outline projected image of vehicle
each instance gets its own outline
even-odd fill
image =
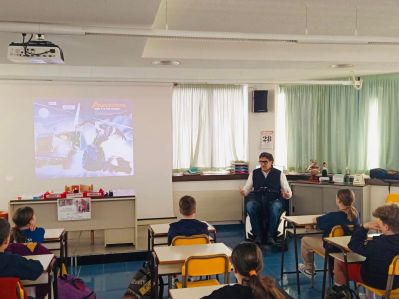
[[[130,104],[122,102],[114,103],[84,102],[67,102],[46,101],[35,104],[35,145],[36,173],[39,178],[80,177],[115,176],[133,175],[134,171],[133,164],[133,141],[132,116]]]

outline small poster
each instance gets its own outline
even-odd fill
[[[265,131],[261,131],[261,149],[273,149],[273,145],[274,139],[273,135],[274,133],[273,131],[269,131],[263,130]]]
[[[82,220],[91,219],[91,198],[59,198],[57,201],[58,221]]]

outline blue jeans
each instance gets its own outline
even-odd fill
[[[257,199],[255,200],[248,200],[246,203],[246,210],[250,218],[253,233],[257,236],[255,237],[262,239],[262,237],[274,237],[277,230],[278,222],[282,212],[283,207],[283,203],[281,199],[269,200],[263,199],[267,201],[264,206],[265,210],[262,212],[262,205],[261,200]],[[263,222],[265,221],[267,229],[266,230],[267,236],[264,236],[263,229]],[[265,219],[261,219],[263,215]]]

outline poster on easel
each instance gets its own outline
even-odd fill
[[[262,131],[261,132],[261,149],[273,149],[273,144],[274,140],[273,134],[274,136],[274,132],[269,130],[270,131],[264,130]]]
[[[57,198],[57,203],[58,221],[86,220],[91,219],[91,198]]]

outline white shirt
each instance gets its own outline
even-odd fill
[[[288,199],[292,197],[292,192],[289,185],[286,177],[284,173],[282,171],[280,177],[281,193],[286,192],[290,193],[289,194],[289,196],[284,198]],[[251,172],[248,177],[247,181],[245,185],[242,189],[244,192],[245,196],[246,196],[252,191],[253,187],[253,172]],[[267,176],[269,172],[265,173],[267,172],[262,171],[262,172],[266,179],[267,177]]]

